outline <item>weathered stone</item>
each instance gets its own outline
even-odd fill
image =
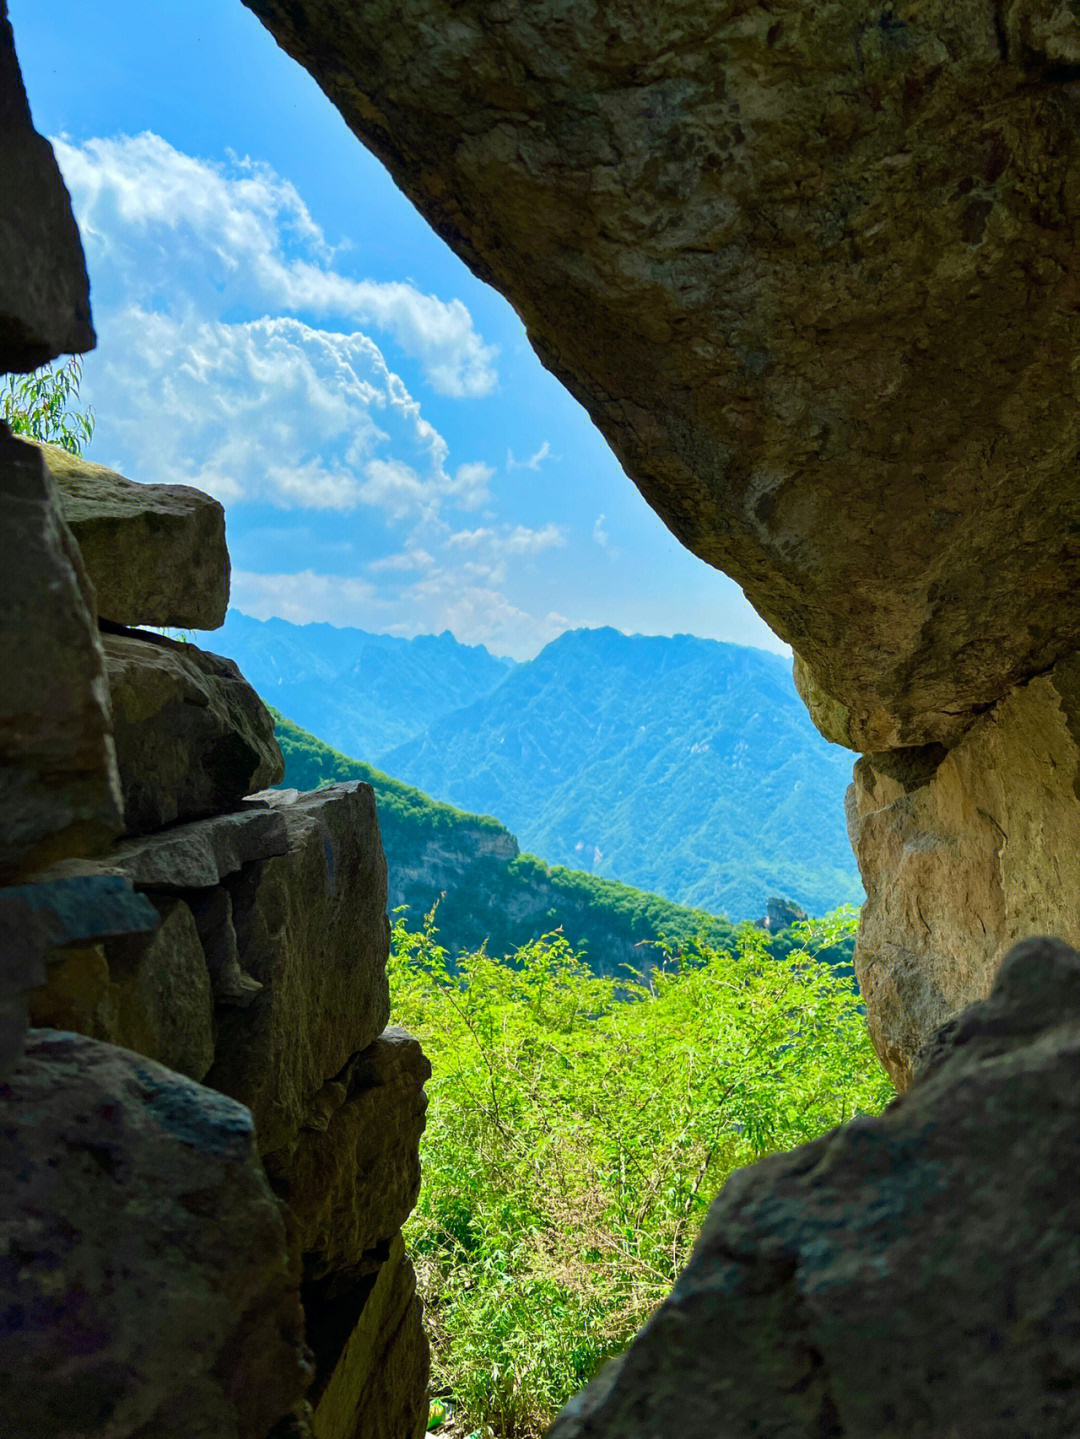
[[[28,996],[46,981],[46,956],[58,946],[85,943],[109,936],[149,933],[159,925],[160,915],[144,896],[135,894],[130,883],[117,875],[63,880],[0,889],[0,1080],[22,1052],[22,1043],[29,1022]]]
[[[131,834],[140,834],[182,820],[216,814],[233,808],[245,795],[280,781],[285,771],[270,712],[241,675],[234,662],[189,645],[142,633],[105,633],[102,638],[111,697],[114,737],[124,804],[125,829]]]
[[[245,801],[235,812],[176,826],[157,833],[121,841],[99,860],[69,860],[53,866],[44,875],[50,879],[86,875],[112,874],[124,877],[137,886],[152,890],[186,891],[213,887],[248,863],[286,853],[290,843],[289,831],[281,814],[262,799]]]
[[[878,1118],[863,1118],[791,1153],[773,1157],[731,1176],[710,1211],[694,1254],[675,1288],[624,1356],[575,1401],[550,1431],[551,1439],[717,1439],[873,1436],[1071,1439],[1080,1429],[1080,1197],[1073,1177],[1080,1148],[1080,956],[1058,941],[1029,941],[1010,952],[991,998],[956,1019],[908,1093]]]
[[[0,1392],[6,1433],[38,1439],[145,1439],[262,1439],[301,1398],[309,1377],[296,1272],[288,1254],[283,1218],[257,1160],[249,1115],[240,1106],[142,1058],[78,1035],[34,1031],[23,1059],[1,1088],[0,1169],[6,1185],[0,1219]]]
[[[91,350],[95,344],[84,255],[68,194],[50,145],[34,128],[15,51],[6,0],[0,0],[0,371],[30,371],[60,355]]]
[[[136,484],[108,468],[51,445],[40,446],[59,490],[64,517],[80,546],[84,563],[97,595],[99,614],[106,620],[128,626],[151,625],[213,630],[224,624],[229,594],[230,564],[225,538],[225,515],[221,503],[189,486]]]
[[[134,935],[93,946],[54,951],[46,957],[47,981],[29,996],[30,1021],[35,1027],[69,1030],[124,1047],[199,1081],[211,1067],[214,1050],[214,1003],[207,966],[191,911],[179,900],[163,898],[156,903],[161,925],[152,935]]]
[[[868,756],[858,762],[848,804],[849,827],[868,898],[863,909],[854,962],[876,1049],[898,1088],[908,1085],[917,1052],[938,1026],[965,1005],[987,996],[1005,954],[1018,939],[1049,932],[1080,945],[1080,656],[1073,656],[1014,692],[974,725],[951,751],[936,749]]]
[[[339,1294],[327,1295],[317,1286],[304,1286],[309,1318],[308,1333],[316,1361],[316,1377],[311,1394],[315,1407],[313,1430],[317,1439],[418,1439],[425,1433],[429,1411],[428,1390],[430,1351],[423,1325],[421,1303],[415,1291],[415,1276],[399,1234],[390,1246],[388,1257],[372,1280]]]
[[[267,813],[287,828],[289,852],[247,868],[230,887],[240,966],[265,988],[246,1009],[220,1009],[217,1054],[208,1082],[247,1105],[253,1111],[261,1150],[268,1152],[289,1147],[326,1081],[341,1072],[353,1055],[371,1045],[387,1023],[389,1004],[385,965],[390,943],[386,911],[386,868],[379,837],[373,791],[365,784],[340,784],[309,794],[277,790],[258,797],[271,805]]]
[[[78,550],[60,515],[54,486],[37,449],[14,439],[0,424],[0,531],[3,535],[4,559],[0,572],[0,806],[5,820],[0,832],[0,881],[9,881],[63,856],[92,853],[107,846],[120,828],[120,795],[109,725],[109,702],[92,592],[82,568]],[[0,250],[4,224],[0,220]]]
[[[954,738],[975,713],[1080,643],[1080,488],[1075,479],[1080,430],[1074,361],[1080,340],[1080,310],[1073,304],[1080,263],[1080,101],[1066,54],[1077,22],[1061,0],[808,3],[804,1],[560,5],[549,0],[245,0],[284,48],[304,65],[429,221],[474,271],[510,298],[542,360],[588,410],[645,497],[684,544],[737,579],[756,608],[807,663],[823,706],[842,718],[843,741],[869,751]]]
[[[365,1257],[398,1233],[415,1204],[420,1184],[419,1141],[424,1128],[427,1099],[423,1087],[432,1070],[417,1041],[401,1028],[388,1028],[373,1044],[350,1060],[344,1071],[319,1090],[292,1152],[267,1157],[267,1166],[279,1192],[287,1200],[298,1243],[305,1257],[305,1274],[310,1277],[365,1268]]]

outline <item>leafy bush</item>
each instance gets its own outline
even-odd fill
[[[395,924],[390,971],[395,1018],[420,1036],[433,1064],[421,1199],[407,1230],[433,1339],[435,1387],[452,1398],[464,1428],[515,1439],[538,1435],[567,1398],[589,1379],[602,1359],[621,1349],[670,1287],[685,1262],[708,1205],[732,1169],[813,1138],[859,1112],[879,1112],[893,1092],[870,1047],[852,981],[811,957],[810,947],[835,944],[855,923],[847,914],[800,927],[801,946],[782,959],[771,958],[761,931],[740,929],[736,954],[697,943],[667,954],[649,977],[598,978],[557,934],[526,945],[508,963],[480,952],[450,960],[429,921],[420,934]]]
[[[81,364],[77,356],[72,356],[63,364],[45,366],[28,375],[7,375],[0,391],[0,416],[17,436],[56,445],[78,456],[92,439],[96,422],[92,407],[77,409],[81,380]]]

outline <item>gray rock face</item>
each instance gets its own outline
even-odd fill
[[[579,1396],[550,1431],[551,1439],[670,1439],[748,1439],[752,1436],[879,1436],[1068,1439],[1080,1429],[1078,1266],[1080,1262],[1080,1197],[1072,1177],[1080,1115],[1080,956],[1059,941],[1021,943],[1008,955],[990,1000],[966,1010],[941,1036],[910,1090],[880,1118],[862,1118],[814,1143],[740,1171],[728,1181],[711,1210],[693,1257],[675,1289],[626,1354]]]
[[[38,450],[15,439],[0,425],[0,529],[4,542],[4,560],[0,568],[0,757],[0,882],[13,880],[56,858],[93,853],[106,847],[120,829],[120,792],[110,731],[109,701],[92,591],[86,579],[77,548],[60,515],[54,486]]]
[[[94,347],[85,259],[68,195],[50,145],[34,129],[18,63],[6,0],[0,0],[0,217],[0,372],[29,371],[62,354],[85,352]]]
[[[245,0],[287,51],[303,63],[433,226],[476,272],[512,300],[541,359],[587,408],[642,493],[684,544],[737,579],[763,617],[801,654],[833,736],[864,751],[953,740],[982,707],[1080,644],[1080,489],[1074,481],[1080,426],[1072,375],[1080,322],[1073,300],[1080,232],[1080,107],[1069,66],[1080,23],[1058,0],[933,0],[920,4],[840,3],[616,0],[604,6],[494,0]]]
[[[251,1108],[263,1153],[290,1147],[322,1086],[380,1035],[390,1014],[385,965],[389,947],[385,861],[380,844],[373,792],[366,784],[342,784],[315,792],[269,791],[259,797],[272,807],[265,813],[283,825],[288,836],[286,853],[246,868],[230,891],[240,965],[264,987],[247,1007],[220,1010],[217,1058],[207,1081]]]
[[[186,486],[136,484],[112,470],[49,444],[40,446],[58,489],[65,519],[79,543],[85,566],[96,592],[99,614],[105,619],[126,626],[151,625],[213,630],[224,623],[229,593],[230,564],[225,537],[225,518],[222,504],[200,491]]]
[[[258,1163],[250,1118],[240,1106],[151,1062],[81,1036],[34,1031],[23,1059],[0,1089],[5,1123],[0,1128],[0,1169],[6,1185],[0,1223],[0,1337],[5,1358],[0,1383],[6,1432],[21,1439],[93,1439],[262,1439],[302,1399],[309,1377],[296,1272],[288,1255],[283,1218]]]
[[[102,638],[112,705],[114,738],[123,797],[125,825],[128,834],[141,834],[175,822],[231,810],[245,795],[280,781],[285,769],[269,711],[241,675],[234,662],[181,643],[143,633],[105,633]]]
[[[868,897],[862,916],[854,961],[875,1045],[894,1082],[903,1089],[910,1080],[916,1056],[936,1028],[965,1005],[987,996],[1006,952],[1018,939],[1052,932],[1080,946],[1080,656],[1071,656],[1001,701],[952,748],[867,756],[858,762],[848,803],[850,831]]]

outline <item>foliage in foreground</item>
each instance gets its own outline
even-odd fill
[[[79,456],[84,446],[92,440],[95,426],[95,417],[92,407],[78,408],[81,379],[81,363],[76,355],[61,364],[47,365],[30,374],[6,376],[0,391],[0,416],[9,426],[14,435],[44,443],[54,444]]]
[[[737,954],[693,944],[652,972],[649,983],[597,977],[557,934],[525,945],[509,963],[480,952],[450,961],[429,923],[421,934],[395,924],[390,973],[395,1017],[420,1037],[433,1063],[421,1199],[407,1231],[433,1338],[435,1391],[452,1396],[462,1428],[514,1439],[537,1435],[605,1357],[621,1349],[670,1287],[685,1262],[709,1203],[732,1170],[773,1151],[793,1147],[862,1112],[878,1112],[894,1093],[872,1052],[851,980],[810,956],[806,946],[835,941],[856,922],[851,911],[800,927],[803,946],[782,959],[771,958],[761,932],[742,928]]]

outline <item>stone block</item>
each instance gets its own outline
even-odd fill
[[[61,517],[54,486],[37,448],[14,439],[0,424],[0,532],[3,536],[4,562],[0,569],[0,710],[0,806],[5,820],[0,836],[0,882],[11,881],[59,858],[96,852],[107,847],[120,828],[120,792],[110,729],[109,700],[92,590],[86,578],[77,547]]]
[[[296,1268],[288,1252],[283,1217],[257,1160],[250,1117],[242,1107],[154,1063],[83,1036],[34,1030],[23,1058],[1,1087],[0,1169],[5,1185],[0,1221],[0,1389],[6,1433],[30,1439],[267,1439],[275,1425],[300,1402],[310,1378]]]
[[[747,1439],[762,1435],[817,1439],[824,1435],[879,1436],[1071,1439],[1080,1429],[1080,1199],[1074,1178],[1080,1147],[1080,955],[1059,941],[1029,940],[1009,952],[989,1000],[969,1007],[940,1033],[909,1090],[880,1117],[864,1117],[790,1153],[773,1156],[730,1177],[710,1210],[694,1253],[672,1292],[625,1353],[568,1407],[549,1433],[551,1439]]]
[[[280,781],[284,768],[270,712],[242,677],[235,663],[192,646],[149,634],[124,632],[102,634],[112,707],[114,736],[124,807],[125,828],[130,835],[142,834],[176,822],[232,810],[245,795]]]
[[[6,0],[0,0],[0,217],[0,372],[29,371],[63,354],[84,352],[94,347],[85,259],[67,191],[50,145],[34,128],[16,55]]]
[[[420,1439],[426,1430],[429,1409],[428,1390],[430,1352],[412,1266],[406,1256],[400,1234],[390,1244],[387,1258],[371,1281],[339,1292],[305,1284],[309,1340],[316,1358],[316,1378],[311,1391],[314,1439]]]
[[[40,447],[58,488],[64,517],[81,549],[86,570],[95,588],[100,617],[124,626],[148,625],[213,630],[224,624],[229,595],[230,563],[226,545],[224,508],[218,501],[191,486],[138,484],[108,468],[49,444]]]
[[[339,1074],[354,1055],[370,1046],[387,1024],[389,1003],[385,966],[389,948],[389,925],[386,914],[386,867],[379,836],[373,791],[366,784],[341,784],[303,795],[293,791],[267,792],[257,797],[271,806],[266,813],[286,827],[287,853],[247,867],[230,887],[240,965],[264,987],[247,1008],[220,1009],[216,1059],[207,1081],[252,1109],[263,1153],[290,1147],[325,1082]]]
[[[364,1269],[366,1257],[398,1233],[414,1206],[420,1189],[419,1141],[424,1129],[427,1100],[423,1087],[432,1070],[417,1041],[403,1029],[392,1027],[348,1063],[344,1071],[322,1087],[290,1154],[268,1156],[268,1169],[279,1193],[287,1201],[308,1277]]]
[[[160,926],[150,935],[129,935],[87,947],[53,951],[46,958],[47,980],[29,999],[30,1021],[36,1027],[70,1030],[129,1049],[199,1081],[211,1067],[214,1049],[214,1001],[205,957],[191,910],[180,900],[162,897],[153,905]]]

